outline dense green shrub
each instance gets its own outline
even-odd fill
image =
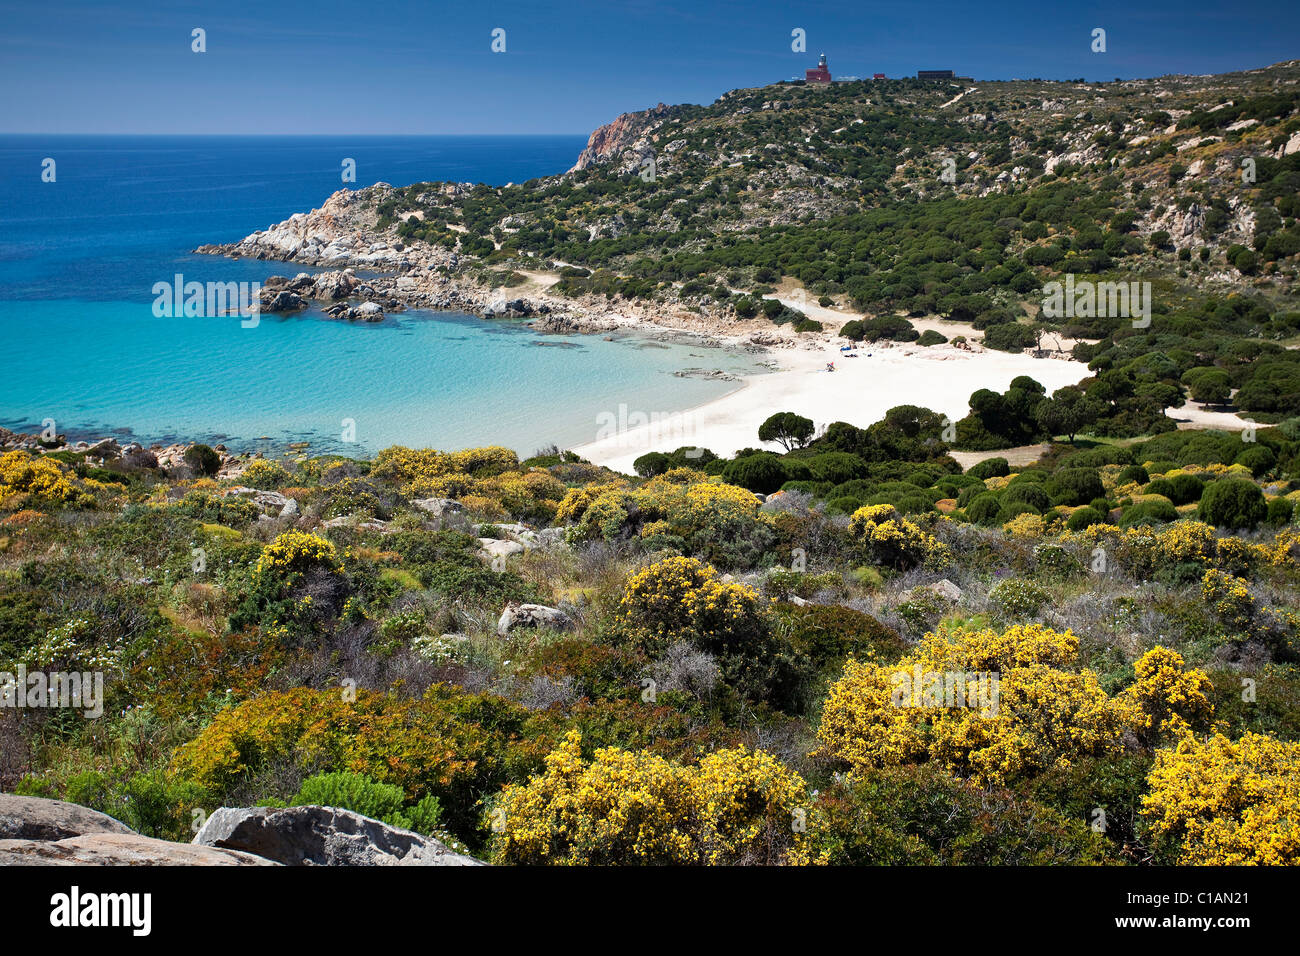
[[[1149,483],[1144,490],[1144,494],[1158,494],[1170,499],[1176,506],[1200,501],[1205,484],[1200,478],[1189,474],[1180,474],[1168,479],[1157,479]]]
[[[1071,531],[1079,531],[1095,524],[1107,524],[1107,515],[1093,507],[1088,506],[1079,509],[1070,514],[1066,522],[1067,529]]]
[[[1273,450],[1265,445],[1257,444],[1242,451],[1233,462],[1249,469],[1255,477],[1259,477],[1269,472],[1277,464],[1277,457]]]
[[[1162,498],[1155,498],[1140,502],[1125,509],[1122,513],[1119,524],[1124,527],[1158,524],[1177,520],[1179,516],[1174,506],[1169,500]]]
[[[1271,526],[1276,527],[1289,524],[1294,516],[1295,508],[1292,502],[1284,498],[1268,499],[1265,523]]]
[[[788,469],[781,457],[772,452],[760,452],[735,459],[726,465],[722,472],[725,481],[761,494],[769,494],[777,490],[791,477]]]
[[[1254,483],[1243,479],[1223,478],[1211,483],[1205,490],[1200,500],[1197,517],[1210,524],[1231,529],[1250,529],[1256,527],[1266,517],[1267,509],[1262,492]]]
[[[976,498],[966,508],[966,516],[977,524],[982,524],[988,527],[998,523],[998,516],[1002,511],[1002,499],[990,492],[985,492]]]
[[[1094,468],[1065,468],[1053,474],[1047,484],[1047,490],[1054,503],[1072,506],[1085,504],[1095,498],[1104,496],[1105,489],[1099,474]]]
[[[1041,513],[1051,508],[1053,499],[1041,484],[1030,482],[1010,484],[1003,494],[1003,504],[1008,505],[1018,503],[1026,504],[1036,513]]]
[[[850,786],[833,788],[824,803],[833,840],[832,863],[852,865],[1004,865],[1091,864],[1115,860],[1115,846],[1091,831],[1082,818],[1075,818],[1033,800],[1018,799],[1003,789],[988,790],[957,779],[930,763],[918,766],[887,768],[863,777],[854,776]]]
[[[197,474],[207,476],[215,475],[221,466],[221,456],[207,444],[193,444],[184,452],[183,459]]]
[[[1143,466],[1134,464],[1126,466],[1119,474],[1116,480],[1117,484],[1122,485],[1132,483],[1144,485],[1148,483],[1150,479],[1148,472]]]
[[[966,474],[982,480],[994,477],[1004,477],[1010,474],[1009,464],[1006,458],[996,457],[986,459],[975,464],[966,470]]]

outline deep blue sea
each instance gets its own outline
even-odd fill
[[[315,450],[371,453],[390,444],[451,448],[502,443],[525,454],[550,443],[573,446],[597,438],[597,416],[620,408],[665,413],[699,404],[730,389],[724,382],[674,377],[672,371],[697,365],[747,371],[744,361],[720,351],[587,336],[539,336],[515,322],[488,321],[453,313],[407,311],[374,325],[327,320],[315,309],[288,317],[263,316],[256,328],[243,328],[237,318],[156,318],[152,285],[181,273],[187,281],[264,281],[269,275],[310,271],[293,264],[192,255],[190,250],[205,242],[230,242],[319,204],[340,187],[343,158],[356,160],[357,186],[383,181],[396,185],[436,180],[515,184],[568,169],[585,143],[584,137],[114,137],[6,135],[0,143],[0,426],[37,432],[46,418],[73,439],[116,435],[144,441],[201,440],[243,448],[276,448],[305,439]],[[55,159],[55,182],[42,182],[42,162]],[[354,421],[356,445],[343,443],[344,419]]]

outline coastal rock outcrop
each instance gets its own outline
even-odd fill
[[[655,126],[670,113],[671,109],[662,102],[654,107],[646,110],[621,114],[609,123],[599,127],[590,134],[588,142],[570,172],[576,172],[618,156],[635,147],[646,138],[650,127]]]
[[[76,804],[55,800],[10,794],[0,794],[0,840],[56,841],[96,833],[130,834],[134,831],[107,815]]]
[[[393,865],[440,866],[480,866],[482,862],[455,852],[437,839],[392,826],[347,810],[318,806],[300,806],[281,809],[265,808],[220,808],[209,817],[194,839],[194,845],[244,853],[289,866],[370,866]]]
[[[432,497],[423,499],[415,499],[410,503],[414,506],[434,517],[440,518],[455,514],[460,514],[465,511],[464,506],[456,500],[447,498]]]
[[[518,627],[545,627],[561,630],[567,630],[572,623],[569,617],[559,609],[537,604],[518,604],[511,602],[504,610],[498,622],[497,635],[504,636],[511,630]]]
[[[56,841],[20,840],[0,840],[0,866],[42,865],[97,866],[274,866],[275,862],[246,853],[160,840],[135,834],[97,833]]]
[[[95,865],[118,866],[183,865],[276,865],[271,861],[246,853],[144,837],[111,817],[85,807],[56,800],[0,793],[0,866],[43,865]]]

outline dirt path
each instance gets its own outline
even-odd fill
[[[979,462],[993,458],[1005,458],[1011,467],[1021,467],[1033,464],[1051,448],[1048,442],[1006,449],[986,451],[950,451],[949,455],[959,462],[964,470]]]

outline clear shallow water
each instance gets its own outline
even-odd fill
[[[449,313],[405,312],[374,325],[327,321],[315,310],[289,317],[264,316],[257,328],[242,328],[237,318],[154,318],[152,286],[181,272],[187,281],[254,281],[303,270],[292,264],[191,255],[189,250],[204,242],[230,241],[320,203],[339,187],[341,159],[354,158],[360,184],[382,180],[398,185],[425,180],[517,182],[567,169],[585,142],[583,137],[398,137],[349,140],[308,137],[0,137],[0,425],[32,432],[48,417],[69,437],[129,436],[142,440],[219,440],[244,449],[307,439],[317,449],[372,452],[393,443],[450,448],[503,443],[525,454],[547,444],[575,445],[597,438],[597,415],[618,412],[620,404],[648,413],[684,410],[734,388],[722,382],[674,377],[672,371],[695,366],[743,371],[753,368],[743,357],[715,350],[586,337],[539,336],[515,323],[491,322]],[[40,182],[41,159],[57,161],[57,182]],[[357,445],[342,445],[343,419],[354,419]]]

